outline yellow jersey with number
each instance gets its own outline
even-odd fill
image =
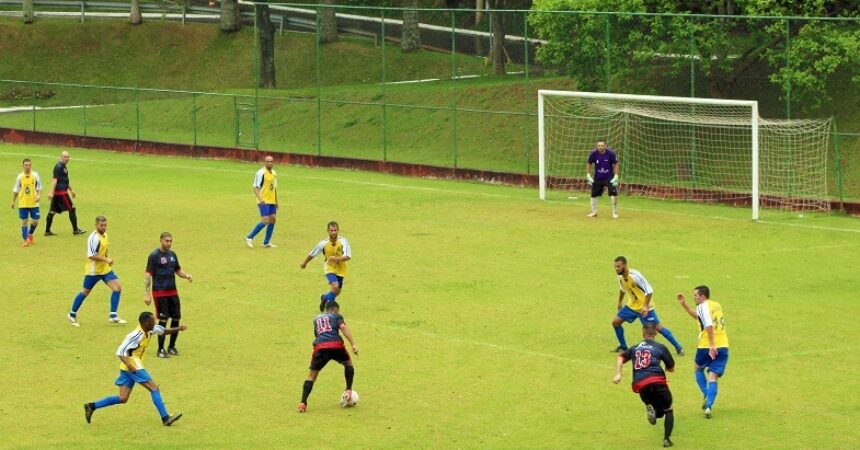
[[[18,204],[18,208],[30,208],[39,207],[39,203],[37,197],[42,188],[40,178],[37,172],[31,172],[29,175],[22,172],[16,178],[15,184],[13,188],[13,192],[18,194],[17,200]]]
[[[327,274],[331,273],[341,277],[347,276],[347,261],[343,261],[335,263],[331,263],[327,261],[327,257],[334,256],[338,257],[343,256],[351,258],[351,249],[347,240],[342,237],[338,237],[335,243],[328,239],[322,240],[310,251],[310,256],[314,257],[322,253],[326,259],[324,262],[324,273]]]
[[[277,173],[273,170],[269,170],[264,167],[259,170],[256,174],[254,182],[254,187],[260,190],[260,194],[265,204],[277,204]]]
[[[697,314],[700,328],[698,348],[709,348],[709,339],[706,327],[713,326],[715,348],[728,348],[729,345],[725,327],[726,323],[721,306],[718,302],[709,299],[701,304],[697,305]]]
[[[88,257],[85,268],[85,275],[105,275],[111,271],[111,267],[107,262],[101,261],[95,261],[88,258],[92,256],[100,256],[104,258],[108,258],[108,238],[106,234],[101,234],[97,231],[93,231],[89,237],[88,242]]]
[[[641,273],[636,270],[630,269],[626,278],[623,274],[618,276],[620,288],[622,292],[626,293],[628,297],[627,306],[634,311],[641,312],[645,306],[646,300],[648,295],[653,293],[653,289]],[[649,305],[649,310],[654,310],[654,303],[652,299]]]

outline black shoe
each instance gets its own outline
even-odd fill
[[[81,235],[86,233],[86,230],[78,229],[77,229],[73,231],[74,236],[75,235]]]
[[[622,353],[627,350],[627,348],[620,346],[619,346],[612,350],[611,349],[611,353]]]
[[[91,418],[95,410],[93,403],[86,403],[85,405],[84,403],[85,417],[87,423],[91,423]]]
[[[669,447],[673,446],[673,443],[670,438],[665,438],[663,442],[663,447]]]
[[[177,421],[182,417],[182,413],[180,413],[173,416],[169,416],[165,419],[163,419],[163,425],[166,426],[170,426]]]
[[[321,295],[321,302],[319,306],[319,311],[322,312],[325,310],[326,301],[323,295]]]
[[[167,351],[168,354],[172,356],[178,356],[179,354],[178,350],[174,347],[169,347]]]
[[[647,420],[651,425],[655,425],[656,423],[656,412],[653,406],[647,403],[646,408]]]
[[[685,356],[685,352],[683,348],[679,348],[678,350],[677,348],[677,356],[681,357]]]
[[[50,231],[45,231],[44,236],[56,236],[56,233],[54,233]]]
[[[158,358],[169,358],[169,356],[167,352],[163,348],[158,350],[157,355]]]

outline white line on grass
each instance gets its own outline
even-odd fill
[[[381,187],[444,193],[461,195],[512,199],[517,200],[534,200],[526,197],[499,194],[479,193],[432,187],[413,186],[385,183],[380,183],[310,176],[291,175],[292,178],[329,182],[345,183]],[[98,163],[128,165],[158,168],[175,168],[215,172],[234,173],[247,173],[243,170],[211,168],[207,167],[176,165],[166,165],[124,161],[110,161],[79,158],[75,160]],[[657,214],[662,214],[713,220],[720,220],[750,223],[752,219],[743,219],[709,215],[701,215],[671,211],[636,208],[623,208],[627,210]],[[759,224],[843,232],[860,233],[860,229],[854,229],[805,224],[775,222],[764,220],[757,220]],[[54,157],[45,155],[32,155],[28,153],[12,152],[1,152],[9,155],[50,158]],[[568,203],[568,201],[544,200],[549,203]],[[189,159],[187,157],[177,156],[177,158]],[[158,156],[156,155],[141,155],[145,156]],[[246,162],[244,161],[229,161],[233,162]],[[118,152],[111,153],[122,154]]]

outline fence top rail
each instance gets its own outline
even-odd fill
[[[709,105],[721,105],[750,106],[757,105],[757,101],[748,100],[713,99],[707,98],[662,96],[644,95],[622,94],[570,91],[544,90],[538,90],[539,96],[547,95],[571,97],[610,99],[623,100],[632,100],[664,102],[692,104]]]
[[[16,80],[0,79],[0,83],[6,83],[32,85],[54,86],[93,89],[100,89],[126,91],[153,92],[180,94],[191,94],[211,96],[236,97],[254,97],[254,94],[223,93],[215,92],[164,89],[120,86],[112,86],[85,84],[71,83],[36,81]]]

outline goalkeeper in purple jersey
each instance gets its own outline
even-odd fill
[[[618,218],[617,193],[619,165],[616,154],[612,149],[608,148],[605,140],[598,140],[595,148],[589,155],[586,166],[586,177],[588,184],[592,187],[590,203],[591,212],[586,216],[592,218],[597,217],[597,198],[602,196],[605,189],[608,188],[608,193],[611,199],[613,211],[612,218]],[[592,166],[594,166],[594,174],[592,177]]]

